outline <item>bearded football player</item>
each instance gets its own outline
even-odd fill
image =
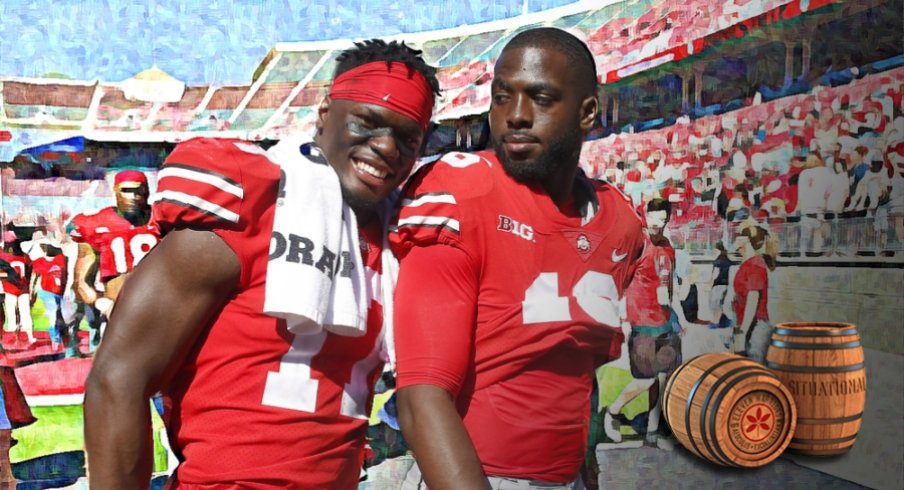
[[[578,168],[582,141],[597,119],[596,66],[585,43],[560,29],[540,28],[521,32],[504,47],[495,66],[489,119],[494,152],[451,153],[419,170],[406,186],[395,233],[391,235],[401,265],[396,301],[396,346],[398,357],[398,408],[402,431],[418,461],[403,488],[457,489],[466,488],[576,488],[587,448],[591,391],[595,368],[618,356],[623,337],[619,324],[619,304],[644,246],[642,226],[628,199],[612,185],[587,178]]]

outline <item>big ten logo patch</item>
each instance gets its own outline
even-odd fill
[[[498,219],[497,230],[514,234],[528,241],[533,241],[534,235],[534,231],[532,227],[504,215],[499,215]]]

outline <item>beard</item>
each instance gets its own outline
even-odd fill
[[[556,138],[551,140],[544,151],[535,158],[516,161],[512,160],[504,150],[504,144],[501,138],[493,138],[494,148],[506,172],[517,181],[523,183],[532,183],[545,181],[550,178],[561,168],[569,167],[579,159],[583,136],[579,127],[573,127],[561,133]]]
[[[341,194],[344,202],[354,211],[360,220],[362,213],[368,213],[376,210],[380,201],[375,201],[367,197],[359,195],[346,188],[346,185],[340,185]]]
[[[146,206],[143,207],[139,206],[131,206],[121,210],[121,215],[130,223],[134,226],[140,226],[145,224],[148,222],[150,215],[150,208]]]

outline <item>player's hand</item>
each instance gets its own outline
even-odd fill
[[[626,339],[630,337],[631,331],[631,326],[629,322],[624,319],[620,322],[620,326],[624,334]]]
[[[109,319],[109,317],[114,305],[114,301],[106,297],[102,297],[97,299],[94,303],[94,307],[99,311],[102,316]]]
[[[664,286],[659,286],[656,291],[657,295],[657,300],[659,304],[663,306],[667,306],[670,304],[669,299],[669,294],[668,287]]]

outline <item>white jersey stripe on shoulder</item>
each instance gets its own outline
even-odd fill
[[[236,224],[239,220],[239,214],[196,196],[170,190],[164,190],[153,195],[149,201],[152,204],[162,201],[172,202],[181,205],[196,209],[197,210],[220,218]]]
[[[254,144],[250,143],[239,142],[235,142],[234,145],[239,149],[247,153],[255,154],[257,155],[268,156],[267,152],[262,148]]]
[[[223,191],[236,196],[241,199],[243,198],[243,191],[242,187],[213,174],[205,172],[190,169],[183,166],[178,167],[172,166],[164,166],[158,174],[158,182],[168,177],[176,177],[211,185]]]
[[[452,194],[444,193],[425,193],[427,194],[422,194],[414,198],[406,198],[401,201],[401,206],[406,207],[417,207],[425,204],[434,203],[439,203],[456,204],[456,200]]]
[[[410,226],[448,227],[456,232],[460,232],[460,225],[458,220],[452,218],[440,216],[413,216],[398,220],[398,228]]]

